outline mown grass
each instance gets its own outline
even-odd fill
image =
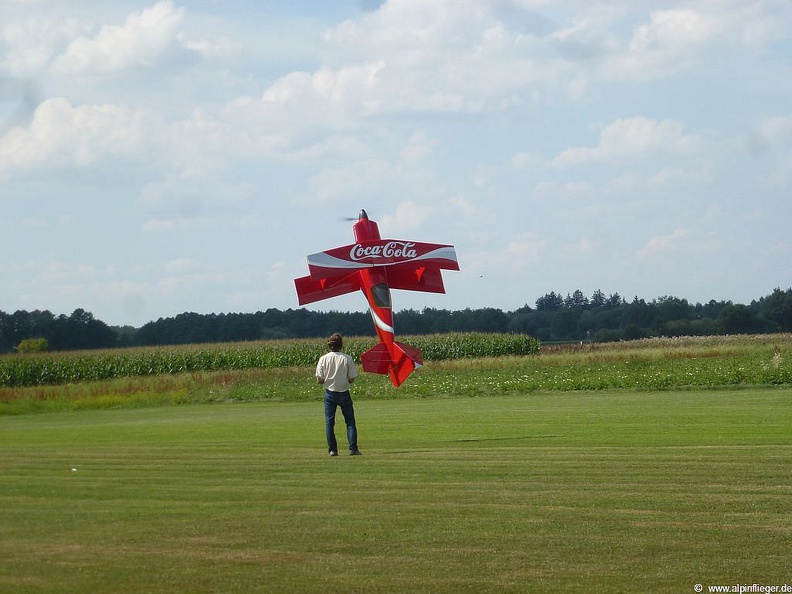
[[[358,399],[357,408],[363,457],[326,457],[320,402],[271,402],[49,413],[0,417],[0,592],[533,592],[537,591],[690,592],[695,584],[788,584],[792,521],[792,411],[789,387],[747,387],[690,391],[543,391],[481,397]]]
[[[319,387],[313,382],[311,366],[182,373],[0,390],[0,589],[9,592],[488,592],[563,591],[652,592],[691,591],[695,584],[788,584],[788,555],[792,542],[792,360],[789,335],[650,341],[547,349],[537,356],[432,361],[396,390],[383,377],[363,374],[354,387],[364,457],[326,458]]]

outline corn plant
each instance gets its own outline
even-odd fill
[[[5,355],[0,357],[0,387],[16,387],[60,384],[138,376],[265,368],[311,367],[327,349],[322,339],[303,339],[153,348],[119,349],[115,350]],[[467,333],[427,336],[406,337],[405,341],[421,349],[426,361],[513,355],[526,355],[538,352],[539,344],[537,340],[525,335],[517,335]],[[352,338],[346,341],[344,349],[359,361],[360,355],[375,344],[374,338]]]

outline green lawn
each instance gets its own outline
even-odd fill
[[[534,392],[530,394],[467,398],[358,399],[357,406],[362,457],[326,457],[321,402],[265,402],[115,410],[92,410],[0,417],[0,592],[516,592],[557,591],[644,592],[692,592],[694,584],[791,583],[789,556],[792,549],[792,391],[789,387],[675,391]],[[343,423],[339,415],[338,435],[343,441]]]

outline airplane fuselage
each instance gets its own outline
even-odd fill
[[[387,281],[387,275],[383,267],[377,266],[360,270],[361,280],[361,289],[368,301],[372,318],[379,341],[385,344],[391,344],[394,340],[393,312],[391,294]],[[369,219],[363,209],[357,222],[353,227],[354,238],[358,244],[374,241],[380,241],[381,238],[377,223]]]

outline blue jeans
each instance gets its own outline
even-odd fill
[[[343,392],[334,392],[326,389],[324,397],[326,427],[326,436],[329,451],[338,451],[337,443],[334,430],[335,420],[337,407],[340,407],[345,421],[350,452],[358,450],[357,439],[357,433],[353,403],[349,391]]]

